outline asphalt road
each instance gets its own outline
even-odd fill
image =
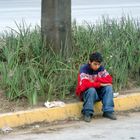
[[[14,133],[2,135],[0,136],[0,140],[49,140],[112,140],[110,139],[117,140],[130,140],[134,139],[136,140],[140,140],[140,112],[136,112],[134,113],[123,113],[118,115],[118,120],[115,120],[115,121],[107,119],[100,117],[92,120],[92,122],[88,123],[82,121],[74,121],[68,122],[66,121],[61,123],[57,125],[46,126],[44,127],[40,127],[36,124],[35,126],[30,126],[30,129],[23,129],[15,131]]]
[[[94,22],[99,21],[102,17],[103,16],[113,18],[118,18],[118,20],[121,16],[129,14],[131,16],[135,18],[139,18],[140,16],[140,0],[103,0],[105,1],[97,0],[72,0],[72,20],[76,19],[77,23],[80,24],[84,23],[85,21],[88,22]],[[9,27],[14,28],[16,28],[15,22],[20,23],[21,23],[23,19],[27,24],[31,24],[33,26],[37,24],[41,25],[40,24],[41,6],[41,0],[0,0],[0,31],[2,31],[9,28]]]

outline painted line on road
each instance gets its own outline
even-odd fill
[[[29,124],[31,124],[39,122],[49,122],[61,120],[64,120],[72,117],[77,118],[81,116],[82,102],[77,102],[79,103],[75,103],[67,104],[63,107],[49,108],[49,109],[44,107],[30,110],[24,111],[20,111],[18,112],[1,114],[0,117],[0,128],[7,127],[15,127],[24,125]],[[132,94],[126,95],[122,95],[117,98],[114,98],[115,106],[115,110],[118,111],[123,111],[133,109],[139,107],[140,107],[140,93],[134,93]],[[95,105],[95,113],[99,113],[103,112],[101,110],[102,106],[101,102],[97,102]]]

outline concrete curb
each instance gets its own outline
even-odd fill
[[[1,114],[0,117],[0,128],[7,127],[15,127],[38,122],[50,122],[59,120],[63,120],[71,117],[75,117],[76,118],[81,116],[82,102],[77,102],[79,103],[74,103],[68,104],[63,107],[59,107],[53,108],[48,109],[44,107],[30,110],[26,111],[20,111],[18,112]],[[132,94],[126,95],[122,95],[117,98],[114,98],[115,106],[115,110],[118,111],[123,111],[133,109],[137,107],[140,107],[140,93],[134,93]],[[103,112],[101,110],[102,105],[101,102],[97,102],[95,106],[95,113],[99,113]]]

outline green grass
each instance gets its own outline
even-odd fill
[[[35,29],[31,29],[30,26],[28,28],[24,23],[20,25],[17,25],[18,31],[11,30],[11,31],[4,34],[0,39],[0,72],[2,77],[1,84],[1,88],[5,90],[7,97],[11,100],[15,100],[23,97],[27,98],[30,104],[37,104],[38,100],[44,101],[49,100],[49,101],[57,99],[65,99],[69,96],[73,97],[76,84],[78,71],[81,64],[87,63],[89,54],[94,51],[98,51],[102,53],[104,57],[104,64],[109,72],[113,76],[114,84],[114,90],[117,91],[123,88],[128,87],[130,81],[136,81],[139,85],[140,81],[140,39],[140,25],[138,21],[129,18],[123,17],[120,22],[113,20],[108,19],[104,19],[100,24],[92,25],[79,25],[73,24],[72,31],[72,42],[73,48],[71,57],[66,59],[61,56],[61,54],[56,54],[52,51],[50,46],[44,48],[44,43],[42,42],[41,35],[40,27],[36,25]]]

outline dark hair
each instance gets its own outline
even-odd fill
[[[89,57],[90,62],[91,62],[95,61],[100,63],[104,60],[103,59],[102,55],[98,52],[93,52],[95,53],[90,54]]]

